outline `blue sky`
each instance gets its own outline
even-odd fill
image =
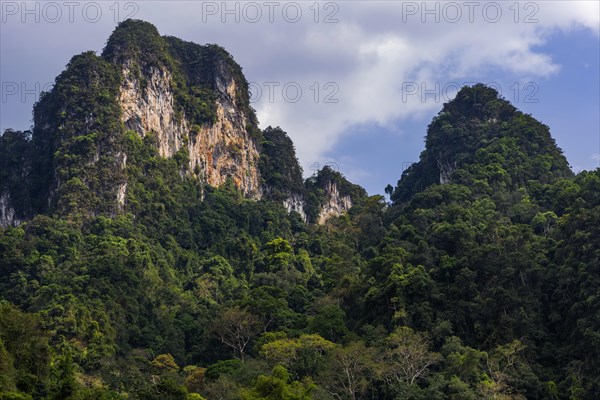
[[[273,2],[268,8],[264,2],[221,2],[161,1],[129,2],[78,2],[69,10],[61,1],[47,7],[47,3],[1,1],[0,78],[2,85],[0,104],[0,128],[27,129],[31,124],[31,108],[36,98],[35,91],[52,82],[72,56],[86,50],[100,51],[117,22],[128,15],[154,23],[161,33],[200,43],[218,43],[225,47],[241,65],[252,89],[261,126],[279,125],[291,135],[306,175],[314,164],[334,163],[349,179],[364,186],[371,194],[382,193],[386,184],[396,182],[407,163],[417,161],[429,121],[452,95],[455,87],[471,82],[495,83],[507,100],[547,124],[575,171],[599,167],[600,144],[600,10],[598,1],[476,2],[471,10],[461,2],[340,1],[336,2]],[[423,89],[431,91],[423,97]]]
[[[550,132],[576,172],[600,167],[600,161],[597,156],[600,152],[600,49],[597,36],[587,31],[579,30],[568,34],[557,32],[540,50],[552,55],[553,61],[562,67],[557,74],[547,78],[531,80],[535,84],[525,88],[529,81],[514,85],[521,77],[502,71],[491,71],[474,80],[494,84],[499,82],[504,97],[525,113],[529,113],[550,127]],[[353,176],[354,180],[365,186],[370,193],[381,193],[388,182],[394,185],[404,169],[412,162],[418,161],[420,153],[423,149],[427,127],[436,111],[417,118],[402,119],[396,122],[401,132],[397,132],[372,124],[350,128],[339,144],[326,154],[325,158],[336,162],[343,171],[345,167]]]

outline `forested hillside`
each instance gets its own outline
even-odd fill
[[[276,400],[520,399],[593,400],[600,396],[600,169],[573,174],[546,126],[515,108],[483,84],[465,88],[432,119],[420,161],[407,170],[391,191],[391,204],[382,196],[370,196],[329,167],[303,182],[292,142],[280,127],[258,131],[237,64],[223,63],[242,88],[233,92],[249,124],[243,148],[231,148],[228,163],[254,151],[263,195],[258,199],[232,176],[213,186],[194,167],[187,144],[171,154],[162,154],[160,132],[126,130],[116,92],[125,78],[113,62],[121,56],[114,44],[129,37],[122,31],[110,41],[103,58],[87,53],[74,59],[51,93],[36,106],[36,121],[63,118],[28,132],[6,131],[0,138],[0,194],[6,211],[7,196],[21,208],[0,231],[0,399]],[[176,93],[183,117],[192,119],[189,129],[197,135],[218,124],[214,111],[225,94],[209,84],[213,70],[187,70],[185,59],[227,58],[215,46],[203,50],[172,38],[129,49],[140,61],[149,45],[169,46],[169,57],[147,61],[177,65],[180,83],[197,89]],[[342,200],[352,208],[324,221],[323,209]],[[66,105],[90,109],[97,118],[72,117]],[[118,203],[110,186],[116,181],[127,183],[123,203]],[[125,153],[127,161],[111,171],[111,165]],[[68,96],[74,93],[87,99],[83,104]],[[284,202],[292,197],[302,212]]]

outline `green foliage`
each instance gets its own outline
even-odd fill
[[[35,125],[30,139],[29,133],[7,132],[0,141],[0,162],[3,166],[2,170],[10,173],[10,178],[2,179],[2,192],[8,192],[12,203],[17,205],[17,216],[30,218],[34,215],[49,210],[56,211],[76,219],[92,214],[114,212],[115,183],[123,180],[122,172],[118,165],[119,142],[121,137],[120,109],[117,100],[121,79],[118,68],[98,57],[92,52],[86,52],[72,58],[66,70],[57,77],[53,89],[48,93],[43,93],[33,112]],[[21,182],[19,187],[15,187],[17,176]]]
[[[52,91],[41,98],[34,110],[35,127],[33,133],[34,146],[40,148],[38,141],[51,140],[43,149],[52,153],[39,155],[49,164],[38,168],[47,168],[47,171],[39,171],[39,175],[55,172],[55,176],[46,176],[49,191],[56,189],[53,185],[58,186],[56,194],[53,198],[53,207],[63,215],[71,214],[76,218],[80,215],[84,216],[90,213],[109,213],[114,211],[114,199],[116,195],[113,183],[122,181],[124,177],[118,165],[119,142],[121,137],[120,109],[117,100],[121,78],[117,67],[96,56],[93,52],[86,52],[72,59],[66,69],[57,79]]]
[[[51,356],[51,351],[48,340],[48,336],[42,331],[42,321],[39,315],[22,312],[10,304],[0,301],[0,351],[3,355],[0,365],[3,371],[0,389],[9,391],[16,389],[29,394],[43,394],[43,382],[50,374],[49,364]]]
[[[262,132],[263,140],[261,144],[260,172],[264,185],[269,189],[271,197],[275,200],[284,200],[294,194],[304,194],[304,184],[302,176],[302,169],[298,163],[293,143],[286,133],[279,127],[273,128],[269,126]]]
[[[315,316],[309,319],[309,328],[310,330],[319,334],[325,338],[334,342],[340,342],[348,332],[348,330],[345,324],[345,313],[338,305],[332,304],[322,304],[317,308]]]
[[[28,172],[31,167],[32,154],[36,152],[32,146],[31,135],[29,131],[24,132],[7,129],[0,137],[0,195],[6,196],[8,200],[8,204],[12,205],[18,219],[23,220],[32,214],[32,194],[29,187],[23,182],[31,179]]]
[[[384,355],[385,365],[383,374],[388,381],[393,385],[410,386],[415,384],[420,380],[425,378],[429,374],[432,367],[439,359],[438,355],[429,351],[430,345],[426,336],[417,332],[406,326],[402,326],[395,329],[393,333],[386,337]]]
[[[0,195],[8,196],[22,225],[0,228],[0,399],[368,399],[594,399],[600,397],[600,248],[600,170],[573,175],[544,125],[519,111],[482,84],[462,89],[431,123],[420,162],[409,168],[391,194],[394,204],[389,206],[382,196],[367,197],[364,190],[327,166],[303,183],[292,142],[280,127],[258,131],[242,70],[222,48],[161,37],[151,24],[128,20],[115,29],[101,58],[90,52],[74,57],[50,93],[44,94],[36,106],[34,133],[6,131],[0,139]],[[248,200],[229,182],[215,189],[187,176],[190,156],[184,148],[167,160],[158,154],[156,134],[124,131],[117,99],[124,61],[143,89],[150,68],[163,68],[172,73],[177,112],[189,120],[193,136],[215,120],[216,75],[236,82],[235,105],[249,120],[248,130],[261,149],[260,170],[266,195],[262,201]],[[291,197],[305,198],[308,221],[314,223],[333,186],[355,204],[349,212],[324,226],[304,223],[297,214],[288,215],[281,202]],[[115,208],[115,184],[127,184],[126,202]]]
[[[450,181],[474,187],[478,185],[489,185],[493,188],[516,188],[531,185],[531,181],[538,181],[542,183],[551,183],[562,177],[571,177],[572,173],[565,158],[550,135],[549,128],[528,115],[517,110],[507,101],[499,97],[497,91],[480,83],[471,87],[465,87],[460,90],[455,99],[446,104],[429,126],[426,141],[426,148],[420,156],[420,161],[407,169],[400,180],[391,197],[394,202],[403,202],[408,200],[415,194],[434,184]]]
[[[232,372],[239,368],[241,364],[240,360],[236,359],[231,359],[229,360],[223,360],[216,363],[208,367],[206,373],[206,377],[213,380],[217,380],[221,374],[227,374]]]
[[[154,25],[143,21],[129,19],[120,23],[111,35],[103,52],[103,57],[119,63],[123,63],[131,59],[152,66],[157,66],[161,63],[167,62],[165,55],[166,48],[165,44]]]
[[[241,393],[241,400],[311,400],[310,393],[314,386],[308,382],[302,382],[294,381],[288,384],[290,377],[286,369],[281,366],[276,366],[273,370],[270,376],[260,375],[251,390],[243,390]]]
[[[333,393],[335,397],[345,399],[354,399],[363,398],[368,391],[370,384],[375,379],[376,368],[374,349],[366,347],[363,342],[352,342],[346,347],[341,347],[335,350],[330,359],[330,364],[326,372],[322,377],[323,380],[321,384],[326,388],[328,392]]]
[[[260,350],[260,355],[272,363],[284,366],[292,375],[296,379],[300,379],[308,376],[315,377],[322,371],[327,354],[335,348],[335,344],[317,335],[313,334],[311,335],[302,335],[296,339],[289,339],[285,338],[277,340],[264,344]]]
[[[32,397],[26,394],[18,392],[4,392],[0,393],[0,399],[3,400],[32,400]]]

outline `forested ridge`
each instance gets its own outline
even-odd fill
[[[600,169],[573,174],[545,125],[516,109],[493,89],[482,85],[465,87],[432,119],[419,162],[406,170],[396,186],[385,189],[392,197],[370,196],[328,167],[304,182],[291,141],[280,127],[253,133],[261,148],[260,175],[271,194],[259,200],[245,198],[231,181],[214,188],[186,175],[189,154],[184,150],[169,158],[159,156],[155,135],[122,130],[110,94],[118,75],[108,62],[84,53],[48,99],[64,97],[69,107],[98,107],[95,137],[72,135],[63,142],[60,154],[48,155],[51,143],[31,138],[31,133],[8,130],[0,137],[1,188],[22,196],[24,209],[41,210],[22,224],[0,228],[0,399],[104,399],[271,400],[515,399],[589,400],[600,398]],[[85,161],[90,148],[114,145],[126,155],[127,196],[124,208],[116,212],[105,196],[81,193],[72,177],[81,176],[88,190],[105,184],[103,159],[92,167]],[[53,157],[54,167],[72,182],[59,204],[45,205],[48,184],[42,166],[30,166],[26,189],[20,186],[22,163],[29,151]],[[346,213],[321,225],[313,223],[327,182],[336,182],[341,194],[352,196],[355,205]],[[178,101],[199,123],[212,120],[211,87],[200,81],[197,93],[180,91]],[[307,198],[308,223],[296,212],[288,213],[281,201],[290,193],[299,193]],[[69,108],[42,98],[39,114],[48,109],[65,120],[56,124],[68,131]],[[173,38],[168,41],[180,57],[207,57],[220,49],[196,56],[185,43]],[[104,53],[119,58],[110,41]],[[75,93],[88,99],[84,104],[71,96]]]

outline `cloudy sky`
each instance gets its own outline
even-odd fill
[[[306,176],[316,167],[330,164],[373,194],[382,192],[387,183],[395,183],[405,167],[419,158],[428,122],[462,85],[482,82],[494,86],[517,107],[547,124],[575,171],[597,168],[600,164],[600,1],[417,1],[240,1],[96,1],[23,2],[1,0],[0,55],[1,71],[0,128],[28,129],[31,125],[31,108],[40,90],[49,87],[73,55],[89,50],[100,52],[118,21],[131,17],[154,23],[161,33],[200,43],[218,43],[227,49],[242,67],[249,82],[261,126],[281,126],[293,139]]]

